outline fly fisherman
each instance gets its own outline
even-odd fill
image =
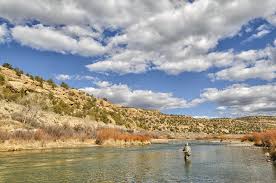
[[[183,149],[184,154],[185,158],[185,160],[188,160],[189,158],[190,155],[191,157],[191,148],[188,143],[186,143]]]

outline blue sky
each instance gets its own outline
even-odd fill
[[[28,4],[23,1],[0,1],[0,63],[7,62],[29,73],[42,76],[46,79],[52,78],[58,83],[64,81],[73,87],[78,88],[98,97],[106,97],[112,102],[128,106],[157,109],[167,113],[214,117],[221,116],[261,115],[273,115],[276,111],[276,87],[275,83],[276,73],[276,1],[244,1],[238,0],[221,2],[217,0],[209,1],[200,0],[191,2],[185,1],[171,1],[163,0],[159,2],[136,1],[132,3],[127,0],[115,5],[112,1],[101,2],[95,1],[73,1],[69,3],[46,1],[42,2],[34,0]],[[39,11],[42,7],[47,7],[47,11]],[[66,12],[69,8],[71,13]]]

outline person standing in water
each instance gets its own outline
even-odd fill
[[[188,143],[186,143],[183,149],[184,154],[185,158],[185,160],[189,159],[189,158],[191,155],[191,148]]]

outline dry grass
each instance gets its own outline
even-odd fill
[[[41,127],[35,130],[18,130],[10,132],[5,131],[0,129],[0,141],[12,140],[31,141],[56,141],[58,140],[65,141],[69,139],[77,139],[81,141],[88,139],[96,139],[96,144],[103,144],[106,140],[110,140],[128,142],[148,142],[152,137],[151,135],[144,133],[133,133],[114,128],[101,128],[97,130],[93,128],[89,127],[77,126],[71,127],[66,124],[62,126],[53,126]]]
[[[194,139],[199,140],[218,140],[222,141],[233,140],[241,140],[242,136],[238,134],[228,134],[226,135],[211,135],[199,136]]]
[[[109,140],[121,141],[130,142],[134,141],[143,142],[149,141],[151,138],[150,136],[146,134],[142,134],[130,133],[119,129],[111,128],[100,128],[102,129],[98,129],[96,137],[96,144],[103,144],[104,141]]]
[[[276,161],[276,129],[272,129],[274,130],[269,130],[262,132],[255,132],[251,134],[247,135],[246,135],[240,140],[245,141],[249,141],[254,142],[254,145],[259,146],[261,146],[266,147],[270,149],[270,156],[273,161]]]
[[[258,146],[271,147],[275,147],[276,145],[276,129],[272,129],[274,130],[269,130],[262,132],[255,132],[251,134],[246,135],[240,140],[243,141],[249,141],[254,142],[254,145]]]
[[[93,139],[95,138],[96,130],[90,127],[85,127],[79,126],[71,127],[65,124],[66,125],[60,126],[59,125],[53,126],[41,127],[35,130],[23,130],[25,129],[8,132],[0,129],[0,139],[1,141],[10,140],[19,140],[28,141],[32,140],[41,141],[54,141],[59,140],[74,139],[78,139],[82,141],[86,139]]]

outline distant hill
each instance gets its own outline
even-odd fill
[[[182,115],[170,115],[164,114],[156,110],[148,110],[137,108],[124,107],[119,105],[113,104],[106,99],[102,99],[91,96],[80,90],[71,88],[65,83],[58,85],[51,80],[45,80],[39,76],[33,76],[25,73],[18,68],[14,68],[8,64],[4,64],[0,69],[0,129],[11,130],[15,130],[19,128],[27,129],[37,128],[40,124],[47,125],[65,123],[72,125],[82,125],[93,124],[94,126],[101,125],[113,125],[132,130],[143,130],[159,132],[165,132],[168,134],[185,133],[222,134],[242,134],[254,131],[260,131],[276,127],[276,117],[272,116],[252,116],[233,119],[228,118],[206,119],[200,119]]]

